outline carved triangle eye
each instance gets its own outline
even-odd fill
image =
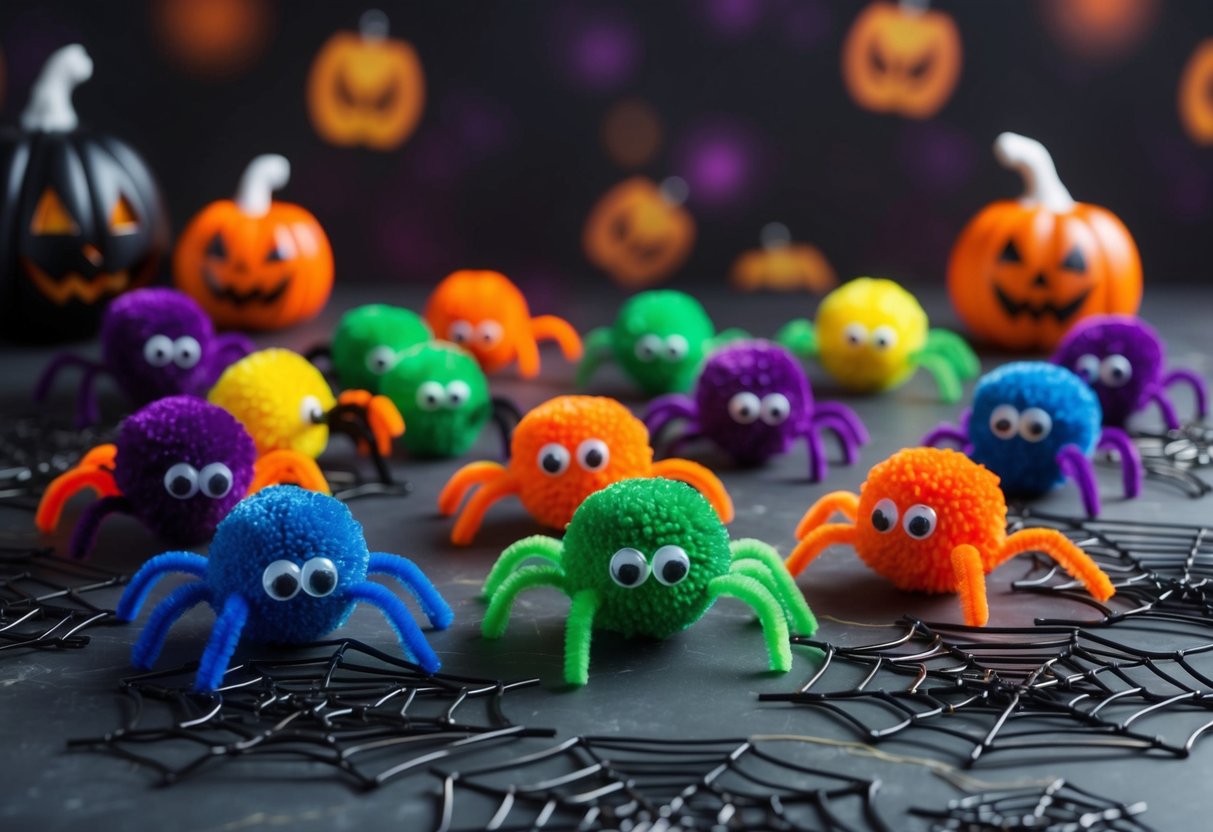
[[[110,220],[110,232],[116,235],[135,233],[139,227],[139,219],[129,200],[124,195],[120,195],[112,210]]]
[[[31,222],[31,233],[38,235],[78,235],[81,229],[53,188],[47,187],[41,195],[35,207]]]
[[[1008,240],[1006,245],[998,257],[999,262],[1010,263],[1021,263],[1022,259],[1018,250],[1013,240]]]
[[[1060,265],[1060,268],[1080,273],[1086,273],[1087,267],[1082,252],[1077,248],[1072,248]]]

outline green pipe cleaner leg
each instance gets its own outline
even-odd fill
[[[796,319],[786,324],[776,333],[775,341],[800,358],[807,358],[816,357],[819,351],[816,334],[812,323],[806,319]]]
[[[757,560],[741,560],[734,564],[731,574],[738,574],[751,577],[760,583],[776,598],[791,629],[797,634],[809,636],[816,632],[817,622],[811,610],[798,591],[794,595],[788,596],[777,572],[767,565]],[[782,574],[787,575],[785,568]]]
[[[505,631],[514,599],[523,591],[534,587],[549,586],[566,592],[564,572],[557,566],[536,565],[523,568],[506,578],[491,598],[489,608],[482,623],[482,636],[492,639],[499,638]]]
[[[783,560],[772,546],[756,539],[742,538],[731,543],[730,548],[734,562],[741,561],[759,561],[769,570],[774,586],[772,592],[784,605],[789,614],[789,620],[796,628],[798,634],[811,635],[817,630],[818,622]]]
[[[496,592],[498,588],[510,575],[514,574],[522,563],[531,558],[537,558],[550,561],[560,567],[562,555],[562,545],[559,540],[545,535],[535,535],[520,540],[506,548],[495,563],[485,581],[482,591],[482,597],[491,598]]]
[[[921,367],[927,370],[934,378],[939,389],[939,395],[942,402],[950,404],[958,402],[962,395],[962,388],[961,381],[952,364],[943,356],[924,349],[914,356]]]
[[[768,651],[770,669],[785,673],[790,669],[792,657],[788,629],[781,606],[774,596],[754,578],[738,574],[730,574],[711,579],[708,588],[713,600],[725,596],[735,597],[750,605],[757,613],[763,628],[763,633]]]
[[[582,387],[586,385],[599,367],[613,358],[612,335],[610,328],[600,327],[589,332],[583,340],[584,348],[584,356],[577,368],[575,382],[577,386]]]
[[[962,380],[976,377],[980,372],[980,360],[965,340],[959,335],[949,330],[939,329],[933,329],[928,331],[927,342],[923,350],[944,356],[954,368]]]
[[[567,620],[564,676],[566,683],[581,686],[587,684],[593,623],[595,615],[601,604],[601,598],[595,590],[587,589],[580,591],[573,597]]]

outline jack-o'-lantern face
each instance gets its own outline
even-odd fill
[[[654,284],[669,276],[683,264],[693,247],[696,232],[694,219],[681,205],[676,196],[644,177],[633,177],[611,188],[592,209],[583,231],[583,245],[587,258],[621,284],[630,287],[642,287]]]
[[[745,252],[735,262],[729,276],[734,286],[745,291],[767,290],[786,291],[798,291],[807,290],[816,294],[823,294],[837,285],[837,278],[834,270],[822,252],[812,244],[791,242],[787,227],[774,222],[762,230],[763,247]]]
[[[865,8],[854,22],[844,42],[842,68],[844,81],[851,96],[861,107],[877,112],[889,112],[920,119],[931,117],[947,102],[958,80],[962,64],[962,48],[959,33],[951,17],[941,11],[905,8],[894,3],[878,0]]]
[[[1213,145],[1213,37],[1200,43],[1189,60],[1181,77],[1178,101],[1181,122],[1192,141],[1200,145]]]
[[[400,145],[414,130],[422,114],[425,100],[425,79],[421,63],[414,48],[403,40],[388,38],[386,16],[369,12],[363,17],[360,33],[338,32],[328,40],[317,55],[309,76],[307,90],[308,110],[317,133],[326,141],[339,146],[363,145],[377,150],[390,150]]]

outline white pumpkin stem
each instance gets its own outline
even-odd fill
[[[923,14],[929,10],[930,0],[899,0],[898,5],[901,12],[907,15],[914,16]]]
[[[243,213],[251,217],[260,217],[267,214],[271,206],[273,192],[285,186],[290,179],[290,163],[284,156],[277,154],[264,154],[254,158],[246,168],[240,180],[235,199],[237,205]]]
[[[377,9],[369,9],[360,16],[359,23],[359,32],[364,41],[380,42],[388,38],[389,30],[389,19],[384,11]]]
[[[45,132],[67,132],[77,129],[79,119],[72,103],[72,95],[76,86],[90,78],[93,72],[93,61],[83,46],[79,44],[71,44],[55,51],[47,60],[32,87],[30,100],[21,117],[22,127],[27,130]]]
[[[1031,205],[1039,204],[1053,213],[1064,213],[1072,210],[1076,202],[1058,176],[1052,157],[1044,145],[1033,139],[1010,132],[1004,132],[997,137],[994,143],[994,154],[1002,165],[1019,173],[1023,179],[1025,190],[1020,202]]]
[[[764,249],[769,251],[787,248],[790,244],[792,239],[790,229],[782,222],[770,222],[763,226],[760,232],[760,241]]]

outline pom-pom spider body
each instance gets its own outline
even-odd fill
[[[430,341],[432,336],[428,325],[420,316],[408,309],[382,304],[372,304],[351,309],[342,316],[335,330],[329,350],[333,367],[343,389],[358,389],[378,393],[383,376],[392,370],[406,351],[413,347]]]

